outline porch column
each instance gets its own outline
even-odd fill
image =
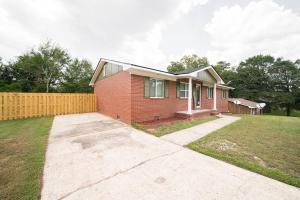
[[[213,92],[213,110],[217,110],[217,94],[216,85],[218,84],[214,83]]]
[[[192,78],[189,78],[189,82],[188,93],[188,114],[192,114]]]

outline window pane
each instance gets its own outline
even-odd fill
[[[156,86],[157,89],[157,97],[163,97],[163,81],[162,80],[158,80],[156,81],[157,87]]]
[[[112,73],[112,67],[110,63],[106,64],[105,68],[106,72],[105,73],[106,76],[110,76]]]
[[[185,90],[188,90],[188,84],[185,84]]]
[[[180,90],[185,90],[185,84],[184,83],[180,83]]]
[[[123,69],[122,65],[118,65],[118,71],[122,71]]]
[[[180,91],[180,96],[181,98],[185,98],[186,96],[185,95],[185,91]]]
[[[118,65],[112,64],[112,74],[114,74],[118,72]]]
[[[156,81],[154,80],[150,80],[150,97],[155,97],[156,85]]]
[[[185,91],[185,96],[187,99],[188,95],[188,91]]]

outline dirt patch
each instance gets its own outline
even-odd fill
[[[223,139],[221,140],[212,141],[210,142],[205,144],[204,146],[207,147],[213,148],[219,151],[225,151],[229,150],[236,151],[237,149],[237,144],[232,142],[225,139]]]
[[[260,158],[256,156],[253,156],[254,160],[260,165],[264,167],[267,167],[266,163]]]

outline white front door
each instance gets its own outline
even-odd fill
[[[201,106],[201,85],[200,84],[196,84],[195,93],[195,106],[196,108],[200,108]]]

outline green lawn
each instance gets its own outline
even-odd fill
[[[201,139],[188,145],[189,148],[196,151],[241,167],[295,186],[300,187],[300,118],[294,117],[272,116],[257,116],[243,115],[242,119],[213,133],[212,133]]]
[[[201,118],[197,118],[190,120],[186,120],[181,122],[177,122],[173,124],[165,125],[163,125],[158,128],[146,128],[141,124],[133,124],[133,128],[134,127],[143,131],[149,133],[158,137],[177,131],[184,129],[210,121],[217,119],[219,117],[213,116],[208,116],[210,117]]]
[[[52,124],[53,117],[44,117],[42,118],[36,118],[20,120],[0,121],[0,195],[0,199],[27,199],[25,200],[39,199],[40,193],[43,169],[45,157],[45,152],[47,144],[48,134]]]
[[[273,115],[282,116],[286,116],[286,111],[284,110],[276,110],[278,111],[273,111],[270,113],[263,113],[266,115]],[[300,117],[300,110],[292,110],[291,112],[291,116],[294,117]]]

